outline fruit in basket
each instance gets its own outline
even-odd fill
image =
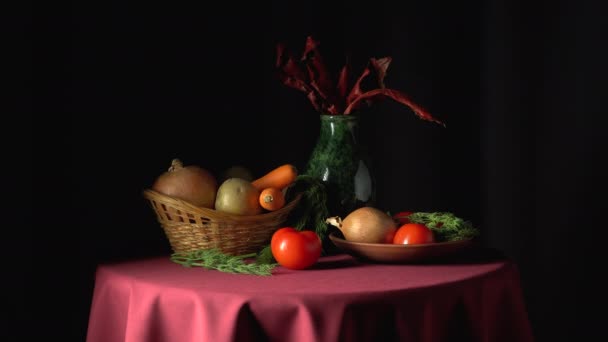
[[[156,191],[165,195],[180,199],[200,207],[213,208],[215,201],[218,187],[216,178],[211,172],[201,167],[194,165],[184,166],[180,159],[173,159],[171,165],[168,170],[162,174],[156,179],[151,188]]]
[[[363,207],[353,211],[343,220],[339,217],[329,217],[326,222],[335,226],[342,232],[346,240],[354,242],[371,243],[392,243],[396,230],[396,224],[392,217],[376,208],[372,207]]]
[[[229,178],[222,183],[218,189],[215,201],[215,209],[218,211],[239,215],[256,215],[261,213],[262,209],[259,202],[260,190],[253,186],[251,182],[240,178]]]
[[[260,195],[259,200],[261,207],[269,211],[275,211],[280,209],[284,207],[286,201],[285,194],[280,189],[274,188],[267,188],[262,190]]]
[[[290,164],[283,164],[271,170],[267,173],[261,177],[251,182],[255,187],[261,191],[267,188],[276,188],[281,190],[285,188],[295,182],[298,175],[298,170],[294,165]]]
[[[235,165],[226,169],[222,174],[222,182],[230,178],[239,178],[244,179],[248,181],[253,181],[254,179],[253,173],[247,168],[243,166],[239,165]]]

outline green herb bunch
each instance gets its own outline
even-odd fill
[[[254,262],[246,262],[245,259],[255,257],[256,253],[237,256],[232,256],[215,249],[199,250],[186,253],[175,253],[171,255],[171,260],[186,267],[201,267],[209,269],[214,269],[222,272],[268,276],[276,265],[272,263],[261,264]]]
[[[416,212],[409,215],[408,218],[411,222],[423,224],[432,230],[438,242],[453,241],[473,238],[479,236],[479,230],[473,226],[470,221],[466,221],[448,212]]]

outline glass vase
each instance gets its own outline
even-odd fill
[[[365,206],[373,206],[376,199],[376,185],[371,163],[371,158],[366,146],[360,141],[359,126],[359,117],[352,115],[320,115],[320,126],[319,135],[305,168],[304,173],[320,180],[325,184],[327,191],[327,205],[330,216],[339,216],[343,219],[351,212],[358,208]]]

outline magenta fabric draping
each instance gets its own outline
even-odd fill
[[[278,267],[271,276],[233,274],[199,268],[185,268],[164,257],[101,265],[97,269],[87,335],[87,342],[210,341],[377,341],[533,341],[521,289],[517,266],[505,260],[471,263],[422,265],[392,265],[361,262],[346,255],[322,257],[312,269],[296,271]]]

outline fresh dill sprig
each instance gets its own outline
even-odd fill
[[[209,249],[207,250],[200,250],[184,253],[173,253],[170,258],[173,262],[180,264],[185,267],[201,267],[209,269],[214,269],[223,272],[267,276],[272,274],[271,272],[277,264],[269,263],[262,264],[254,262],[245,262],[245,259],[253,257],[257,254],[254,253],[236,256],[228,255],[216,249]]]
[[[261,264],[271,264],[276,262],[272,253],[270,245],[266,245],[266,246],[262,248],[256,257],[256,263]]]
[[[409,215],[408,218],[411,222],[423,224],[432,230],[438,242],[449,241],[453,241],[473,238],[479,236],[479,230],[473,226],[470,221],[466,221],[456,216],[452,213],[446,212],[416,212]]]
[[[300,204],[288,219],[296,230],[301,230],[314,228],[314,230],[321,240],[325,239],[327,232],[327,224],[324,222],[329,215],[327,207],[327,194],[325,186],[322,181],[314,177],[304,174],[297,177],[295,183],[289,190],[292,194],[302,193]]]

